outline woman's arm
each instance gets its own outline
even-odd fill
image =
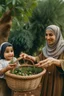
[[[37,65],[37,66],[42,67],[48,67],[54,64],[55,65],[59,67],[61,67],[62,60],[61,59],[57,59],[50,57],[47,58],[47,59],[40,61]]]
[[[20,56],[21,57],[24,59],[27,59],[25,60],[29,59],[35,62],[40,62],[38,61],[43,60],[43,54],[41,53],[37,56],[32,56],[25,53],[21,53]]]
[[[64,72],[64,60],[61,60],[61,67]]]
[[[25,53],[21,53],[20,56],[22,58],[26,60],[29,59],[35,62],[36,61],[36,57],[29,55]]]

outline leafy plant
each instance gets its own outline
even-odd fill
[[[61,29],[62,33],[64,29],[64,1],[62,0],[42,0],[38,2],[40,3],[38,5],[34,10],[31,17],[29,18],[30,20],[30,25],[31,25],[29,29],[32,33],[34,38],[33,43],[33,45],[31,51],[32,52],[38,51],[41,46],[45,44],[45,31],[46,27],[52,24],[54,24],[58,25]]]
[[[29,51],[32,47],[33,42],[32,44],[33,40],[33,38],[31,33],[29,31],[21,29],[18,29],[13,32],[11,32],[9,39],[9,41],[13,44],[15,52],[15,55],[18,56],[19,56],[20,52],[26,52],[27,53],[28,52],[29,54]]]

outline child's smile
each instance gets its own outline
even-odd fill
[[[14,56],[14,54],[13,47],[11,46],[7,46],[9,47],[6,47],[4,54],[4,58],[7,60],[11,60]]]

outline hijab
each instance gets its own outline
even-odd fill
[[[5,59],[4,56],[4,54],[6,47],[11,46],[12,46],[12,44],[8,42],[5,42],[1,44],[0,49],[0,53],[1,57],[0,55],[1,59]]]
[[[52,32],[54,32],[56,40],[54,44],[50,45],[47,44],[47,41],[45,47],[43,49],[43,53],[45,57],[49,57],[58,58],[60,54],[64,51],[64,41],[59,27],[55,25],[51,25],[47,27],[46,30],[52,30]]]

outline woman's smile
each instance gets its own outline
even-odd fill
[[[49,45],[54,44],[54,43],[56,39],[54,32],[53,32],[50,30],[46,30],[46,33],[45,38],[47,42]]]

